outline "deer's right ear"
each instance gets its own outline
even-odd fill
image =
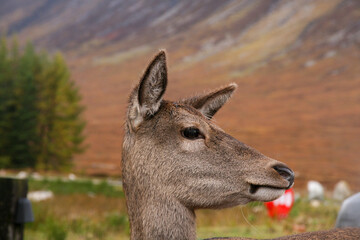
[[[158,111],[162,100],[162,97],[166,89],[167,83],[167,76],[166,57],[164,51],[160,51],[149,65],[146,70],[139,84],[133,91],[130,97],[128,116],[128,120],[129,120],[132,128],[136,129],[143,121],[152,116]]]

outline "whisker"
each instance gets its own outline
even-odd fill
[[[241,206],[240,210],[241,210],[242,215],[247,224],[250,225],[257,234],[260,234],[260,230],[257,230],[259,229],[255,227],[257,226],[255,226],[249,222],[247,218],[245,216],[243,210],[244,206]]]

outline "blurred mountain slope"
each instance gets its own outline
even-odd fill
[[[360,190],[360,179],[357,174],[360,170],[359,148],[360,136],[360,0],[299,0],[295,1],[277,0],[255,0],[225,1],[207,0],[162,1],[148,0],[124,1],[76,0],[72,1],[56,0],[3,0],[0,10],[0,32],[16,35],[22,41],[32,40],[40,48],[63,51],[72,69],[73,77],[80,87],[87,107],[86,116],[88,122],[87,131],[89,148],[86,154],[76,159],[77,168],[95,174],[120,174],[120,168],[122,127],[128,94],[132,86],[136,84],[145,66],[158,49],[164,48],[168,51],[169,77],[169,87],[166,97],[172,99],[180,98],[233,81],[239,83],[239,89],[232,100],[216,117],[217,123],[240,140],[255,147],[266,154],[289,164],[298,174],[297,184],[301,186],[308,179],[319,180],[330,186],[340,179],[347,179],[354,188]]]

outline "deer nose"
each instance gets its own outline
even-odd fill
[[[294,175],[293,171],[289,168],[283,165],[278,165],[273,167],[280,175],[282,177],[289,182],[289,188],[293,185],[294,181]]]

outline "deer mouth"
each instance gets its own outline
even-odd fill
[[[249,190],[248,188],[249,194],[249,198],[254,201],[264,201],[262,202],[272,201],[278,198],[282,195],[283,195],[285,191],[289,187],[284,187],[269,185],[253,184],[249,183]]]
[[[266,185],[262,185],[250,184],[249,192],[252,194],[254,194],[261,188],[266,188],[272,190],[270,189],[277,190],[285,190],[289,188],[277,187]]]

